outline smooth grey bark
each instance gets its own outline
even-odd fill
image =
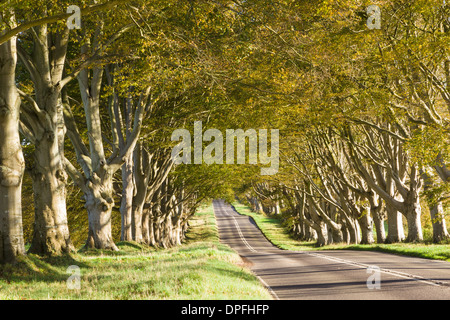
[[[423,234],[421,222],[421,207],[419,194],[413,194],[409,200],[408,198],[407,205],[407,212],[408,212],[406,216],[408,233],[406,239],[407,242],[418,242],[423,241]]]
[[[60,163],[54,160],[60,157],[57,146],[51,139],[47,141],[39,141],[39,149],[34,150],[34,158],[39,160],[35,162],[31,174],[33,182],[33,187],[35,210],[35,216],[33,236],[29,252],[42,255],[59,254],[74,251],[69,232],[66,207],[66,174]],[[48,148],[41,146],[47,143],[53,145]],[[43,162],[49,164],[46,168],[42,166]]]
[[[344,242],[344,237],[343,233],[346,228],[346,223],[342,220],[342,216],[334,205],[326,202],[325,200],[321,200],[321,206],[323,213],[328,215],[331,221],[336,223],[329,227],[329,233],[331,237],[333,243],[340,243]]]
[[[442,203],[440,199],[441,194],[433,196],[428,196],[427,201],[429,209],[431,221],[433,228],[433,242],[438,243],[449,238],[450,236],[447,229],[446,224],[444,209]],[[424,188],[425,192],[430,190],[433,186],[433,181],[429,174],[428,174],[422,170],[421,175],[424,182]]]
[[[315,224],[313,228],[316,230],[318,236],[316,244],[317,246],[321,247],[331,243],[329,239],[328,230],[327,226],[323,221],[319,221],[319,222]]]
[[[342,211],[342,214],[348,234],[347,243],[358,244],[360,241],[360,229],[357,218],[361,215],[360,210],[356,204],[354,198],[349,189],[345,186],[341,186],[339,189],[338,194],[340,198],[340,207]]]
[[[159,210],[156,211],[158,214],[156,218],[155,239],[160,247],[166,248],[170,247],[168,244],[168,237],[165,235],[167,234],[170,222],[167,220],[171,219],[170,199],[171,197],[170,192],[169,179],[165,179],[163,183],[160,188],[161,192],[159,200]]]
[[[133,152],[131,152],[124,160],[122,168],[122,193],[120,210],[122,223],[121,234],[121,241],[129,241],[136,240],[137,242],[141,242],[141,232],[140,228],[141,222],[141,218],[135,221],[133,214],[133,198],[136,191],[135,182]],[[132,98],[125,99],[124,117],[113,117],[114,111],[118,109],[116,106],[120,97],[113,95],[113,108],[110,108],[111,127],[113,128],[114,136],[117,141],[120,150],[126,149],[126,141],[131,140],[133,122],[132,124],[133,114]],[[114,86],[113,66],[110,71],[107,66],[107,78],[110,86]],[[139,228],[139,234],[136,238],[136,232],[132,232]],[[120,126],[124,126],[123,130]]]
[[[342,240],[348,243],[360,244],[361,238],[361,227],[359,222],[364,210],[360,204],[362,200],[367,197],[367,190],[362,186],[363,182],[358,180],[352,171],[352,165],[345,153],[345,145],[338,141],[328,132],[321,132],[316,135],[313,142],[309,147],[315,157],[314,167],[321,182],[320,187],[315,183],[313,179],[309,178],[311,183],[319,193],[324,200],[328,202],[339,211],[339,216],[342,221]],[[366,221],[363,232],[364,237],[364,241],[372,241],[373,237],[369,221]]]
[[[176,202],[174,210],[174,216],[172,220],[173,226],[171,238],[172,238],[172,246],[182,245],[181,244],[183,236],[183,230],[182,226],[184,210],[184,202],[183,200],[184,196],[184,192],[183,188],[180,188],[177,195],[173,195],[176,196]]]
[[[33,184],[35,211],[35,218],[33,238],[29,251],[32,253],[48,255],[74,251],[70,237],[67,220],[66,199],[66,191],[67,175],[64,168],[64,142],[65,130],[62,99],[61,95],[64,84],[69,80],[63,78],[64,66],[66,58],[69,35],[69,30],[49,31],[47,24],[31,29],[30,34],[33,40],[33,48],[31,53],[26,52],[23,48],[19,47],[19,58],[28,71],[33,82],[35,93],[35,99],[22,92],[26,102],[22,108],[22,124],[26,127],[25,134],[35,146],[33,154],[33,166],[30,171]]]
[[[114,206],[113,189],[113,182],[112,180],[113,174],[121,167],[108,164],[104,151],[101,123],[100,110],[100,99],[101,85],[104,71],[102,67],[97,67],[92,70],[92,74],[89,75],[90,71],[86,70],[81,71],[78,78],[85,114],[89,140],[89,154],[85,160],[81,156],[77,156],[83,168],[88,160],[89,171],[85,172],[84,183],[81,187],[84,193],[89,222],[89,231],[86,243],[86,248],[107,249],[118,250],[113,240],[111,230],[111,211]],[[78,155],[85,150],[77,150]]]
[[[14,263],[18,257],[25,254],[24,240],[23,236],[22,219],[21,189],[24,171],[24,161],[19,133],[19,117],[21,100],[16,86],[15,77],[15,73],[17,61],[17,37],[12,37],[11,39],[0,45],[0,263]],[[4,21],[0,12],[0,21],[3,26]]]
[[[318,236],[317,227],[312,219],[310,218],[308,205],[307,200],[307,196],[304,192],[300,191],[298,186],[294,192],[297,205],[297,211],[296,211],[301,225],[303,223],[305,236],[304,241],[310,241],[310,240],[318,242],[319,234]]]
[[[89,142],[89,150],[84,144],[70,109],[65,110],[67,133],[75,149],[77,156],[77,160],[82,169],[83,173],[79,172],[70,162],[66,160],[66,167],[73,180],[84,191],[89,220],[89,235],[85,246],[90,248],[118,250],[111,236],[111,211],[114,206],[113,187],[113,174],[120,169],[135,147],[141,129],[145,97],[141,97],[141,101],[137,104],[133,126],[133,132],[123,149],[117,145],[113,145],[114,149],[113,153],[107,160],[104,151],[100,112],[100,94],[103,75],[103,68],[95,67],[90,77],[88,69],[81,71],[78,77],[88,132]],[[115,117],[119,117],[118,112],[118,103],[114,103]],[[113,128],[113,132],[117,132],[117,128]]]
[[[388,231],[387,235],[385,239],[385,243],[395,243],[404,241],[406,237],[405,237],[403,224],[402,215],[390,202],[386,202],[386,211],[388,226]],[[381,186],[384,186],[386,193],[395,199],[400,197],[395,195],[395,187],[392,178],[388,175],[385,177],[383,176],[379,167],[373,167],[377,180]]]
[[[386,239],[386,233],[384,224],[386,217],[385,207],[383,207],[383,203],[379,196],[374,191],[370,191],[368,198],[370,205],[370,212],[373,219],[377,237],[377,243],[384,243]]]
[[[90,178],[82,189],[84,190],[85,204],[88,213],[89,227],[88,238],[85,247],[90,248],[103,249],[117,251],[118,249],[115,244],[112,236],[111,217],[112,210],[114,206],[113,191],[113,183],[112,179],[114,170],[105,165],[93,172]]]
[[[160,197],[162,185],[166,179],[173,165],[169,152],[162,150],[152,153],[147,150],[139,143],[134,152],[134,166],[135,172],[136,192],[133,200],[132,219],[133,239],[138,242],[142,242],[151,245],[155,245],[157,241],[155,239],[155,221],[159,221],[154,217],[160,209],[154,209],[154,204]],[[145,204],[152,204],[147,206]]]
[[[150,87],[146,88],[146,92],[141,93],[138,103],[132,99],[134,88],[128,87],[128,97],[120,99],[118,94],[114,92],[110,101],[109,112],[112,130],[113,144],[118,153],[129,153],[124,159],[122,170],[122,196],[120,209],[122,220],[121,240],[134,241],[141,243],[145,243],[143,233],[144,205],[150,188],[149,184],[154,167],[150,164],[152,158],[138,141],[139,135],[136,135],[136,130],[140,130],[141,125],[136,123],[137,117],[142,117],[143,112],[148,116],[153,107],[152,103],[147,104],[150,92]],[[118,66],[110,66],[105,67],[108,84],[113,88],[115,84],[114,73]],[[119,101],[123,101],[123,112],[120,111],[119,105]],[[130,141],[135,144],[131,147],[129,146]],[[148,216],[144,217],[148,220]]]
[[[333,235],[335,240],[339,242],[343,242],[342,224],[333,221],[329,214],[325,209],[327,203],[336,206],[337,201],[329,200],[329,193],[326,197],[322,191],[313,181],[309,175],[307,180],[304,181],[306,186],[307,198],[309,209],[309,214],[313,219],[316,225],[314,229],[319,233],[323,234],[318,236],[319,240],[317,241],[327,244],[332,243],[333,239]],[[313,190],[321,196],[320,200],[316,200],[313,196]],[[324,229],[323,223],[330,228],[331,234],[327,231],[325,234]],[[329,192],[324,184],[325,192]]]
[[[104,71],[102,67],[96,67],[91,71],[85,70],[81,71],[78,77],[88,132],[89,142],[89,150],[84,144],[72,114],[68,107],[65,111],[67,133],[75,149],[77,156],[77,160],[82,169],[83,173],[79,172],[66,158],[66,165],[68,172],[76,183],[84,192],[89,220],[89,234],[86,243],[86,248],[108,249],[117,250],[111,234],[111,213],[114,206],[112,175],[121,168],[136,146],[142,125],[143,115],[149,94],[149,87],[146,92],[140,94],[139,100],[135,106],[132,132],[126,141],[122,134],[123,125],[120,120],[119,99],[112,99],[110,106],[110,113],[115,120],[115,125],[111,127],[114,138],[112,155],[106,160],[101,127],[100,104],[100,97],[101,87]],[[123,143],[119,144],[119,139],[123,139]]]
[[[142,209],[142,239],[143,243],[153,246],[154,245],[153,236],[153,228],[152,230],[153,222],[151,219],[152,215],[151,208],[144,208],[146,209]]]
[[[408,232],[407,236],[406,241],[411,242],[416,242],[423,241],[423,234],[421,220],[421,213],[420,194],[422,186],[422,181],[419,172],[417,169],[416,165],[412,164],[409,171],[409,185],[406,189],[403,184],[399,185],[400,181],[396,181],[397,187],[401,192],[404,201],[404,210],[401,212],[406,216],[407,222],[407,226]]]
[[[152,246],[166,248],[176,246],[181,244],[188,228],[188,221],[195,213],[198,206],[204,198],[198,198],[195,191],[187,192],[184,188],[184,181],[176,185],[175,178],[166,176],[155,192],[151,192],[151,209],[144,208],[144,212],[148,210],[149,215],[148,220],[149,224],[145,228],[150,239],[148,244]]]
[[[141,93],[139,100],[136,104],[134,110],[133,129],[129,139],[124,139],[122,134],[123,124],[120,120],[120,110],[119,101],[114,91],[108,103],[113,141],[107,141],[112,145],[113,152],[107,159],[105,153],[100,101],[105,69],[109,80],[109,66],[104,68],[98,60],[107,48],[135,25],[131,24],[124,26],[109,38],[104,38],[103,24],[100,20],[91,37],[85,33],[80,53],[84,57],[89,57],[80,66],[72,76],[77,78],[83,106],[89,144],[89,149],[85,144],[81,136],[69,105],[65,104],[64,113],[64,118],[66,122],[67,134],[75,150],[77,157],[77,161],[81,168],[81,172],[67,159],[63,159],[67,172],[84,193],[89,221],[89,232],[85,247],[90,248],[118,250],[111,235],[111,212],[114,205],[112,177],[122,166],[126,159],[132,152],[138,139],[142,125],[143,113],[149,95],[150,87],[145,93]],[[88,68],[93,62],[97,62],[94,67]],[[123,137],[123,144],[118,143]]]
[[[361,229],[361,239],[360,243],[363,244],[370,244],[374,243],[373,230],[374,222],[371,216],[370,211],[370,207],[365,207],[362,211],[360,216],[358,219],[359,224]]]
[[[429,207],[431,220],[433,228],[433,243],[439,243],[449,238],[450,236],[447,229],[446,225],[445,214],[442,202],[436,203]]]
[[[293,233],[295,237],[299,240],[308,241],[317,241],[317,236],[315,230],[313,230],[305,219],[304,213],[306,209],[305,198],[303,194],[297,190],[290,192],[284,187],[282,187],[282,191],[286,199],[288,204],[291,208],[291,214],[294,218],[293,227]],[[248,199],[251,197],[247,197]]]
[[[134,164],[132,154],[131,154],[125,159],[125,163],[122,167],[122,193],[120,210],[121,216],[121,241],[131,241],[137,238],[133,235],[133,231],[136,227],[136,223],[141,224],[140,219],[137,221],[132,218],[136,217],[133,214],[133,198],[136,193],[134,178]]]
[[[319,246],[324,246],[331,243],[331,239],[328,233],[328,226],[323,219],[323,217],[318,215],[316,208],[317,208],[314,204],[311,197],[307,196],[309,210],[308,211],[309,217],[311,218],[312,222],[311,226],[317,233],[317,240],[316,245]]]
[[[135,191],[132,199],[131,218],[132,223],[131,226],[131,235],[134,240],[138,242],[142,242],[147,244],[151,243],[150,239],[151,235],[150,225],[151,207],[145,208],[150,180],[152,172],[152,167],[151,162],[153,157],[143,146],[139,141],[133,153],[133,173],[135,185]]]
[[[388,153],[387,160],[383,165],[378,164],[379,158],[364,152],[365,156],[370,157],[375,162],[369,167],[363,164],[359,154],[363,152],[350,143],[348,144],[352,151],[352,158],[358,171],[372,190],[376,192],[385,200],[388,211],[388,217],[389,231],[386,241],[391,242],[402,241],[402,226],[397,215],[397,211],[404,215],[407,220],[408,226],[407,242],[412,242],[423,241],[423,235],[420,219],[421,213],[420,199],[419,197],[422,186],[422,182],[415,164],[408,162],[408,158],[400,141],[387,135],[379,135],[384,141],[384,150]],[[371,168],[375,174],[376,179],[368,172]],[[385,175],[381,172],[385,166]],[[405,183],[407,177],[410,183]],[[394,194],[398,192],[399,198]]]
[[[171,246],[181,245],[185,235],[185,229],[184,227],[187,223],[191,216],[195,213],[196,209],[195,205],[190,208],[190,212],[188,212],[186,202],[184,186],[179,186],[173,190],[172,201],[172,217],[171,215],[172,228],[170,238],[170,242]]]
[[[388,233],[386,238],[385,243],[394,243],[401,242],[405,240],[405,236],[404,231],[402,217],[401,213],[394,209],[394,208],[387,206],[387,213],[388,229]]]

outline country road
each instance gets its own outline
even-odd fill
[[[427,300],[450,299],[450,263],[446,262],[375,252],[343,250],[329,251],[290,251],[282,250],[272,245],[262,234],[250,217],[238,214],[232,207],[220,200],[215,200],[213,204],[218,225],[221,242],[227,244],[239,253],[244,260],[249,263],[251,269],[271,292],[275,299],[326,300]]]

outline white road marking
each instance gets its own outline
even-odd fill
[[[436,286],[441,286],[445,283],[424,278],[424,277],[414,275],[388,269],[380,268],[380,272],[388,274],[402,278],[415,280],[429,285]],[[327,255],[309,252],[301,252],[310,255],[317,257],[344,264],[351,265],[364,269],[371,267],[371,265],[367,265],[362,263],[359,263],[334,257],[327,256]]]
[[[232,217],[234,221],[236,228],[241,239],[246,246],[250,251],[255,252],[259,252],[253,248],[247,241],[244,236],[236,219],[236,218],[225,211],[224,215]],[[256,277],[267,289],[276,300],[280,300],[280,299],[273,289],[270,286],[270,285],[259,276],[255,274],[254,274]],[[215,209],[213,205],[213,209],[215,212]]]
[[[244,236],[236,219],[233,215],[232,217],[233,219],[237,230],[240,237],[242,241],[249,250],[253,252],[259,252],[253,248],[247,241]]]
[[[259,276],[255,274],[255,275],[268,290],[276,300],[280,300],[280,299],[273,289]]]
[[[380,268],[380,272],[392,275],[400,278],[409,279],[421,282],[429,285],[438,287],[443,286],[449,286],[446,283],[435,280],[429,279],[419,276],[389,269],[384,268]],[[355,266],[364,269],[371,267],[371,265],[356,262],[339,258],[329,256],[322,254],[305,251],[297,251],[300,253],[304,253],[313,256],[344,264]],[[249,244],[245,238],[239,225],[235,217],[224,210],[223,211],[223,215],[232,217],[240,238],[245,245],[250,251],[261,254],[271,254],[273,253],[259,252],[256,250]],[[275,292],[271,288],[262,278],[256,275],[256,276],[268,289],[277,300],[279,299]],[[283,251],[285,250],[279,249]]]

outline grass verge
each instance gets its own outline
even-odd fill
[[[271,299],[271,295],[252,273],[247,269],[238,255],[227,246],[220,244],[212,206],[208,206],[200,210],[191,222],[192,226],[183,245],[172,249],[157,249],[145,247],[136,243],[124,242],[118,244],[120,252],[111,252],[96,250],[64,256],[44,258],[29,254],[14,265],[0,265],[0,299],[85,299],[100,300],[123,299],[129,300],[148,299],[159,300],[163,299],[178,300],[216,300]],[[80,289],[69,289],[66,283],[71,273],[67,273],[67,268],[72,265],[79,266],[81,274]]]
[[[320,247],[316,247],[314,242],[304,242],[294,239],[292,236],[282,224],[281,220],[273,217],[268,217],[262,214],[255,213],[247,206],[243,204],[236,202],[232,204],[240,214],[251,216],[265,236],[275,245],[280,248],[286,250],[302,251],[319,250],[359,250],[376,251],[416,257],[431,259],[450,261],[450,245],[446,245],[419,243],[402,243],[386,244],[356,245],[336,244]]]

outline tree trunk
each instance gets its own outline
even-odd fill
[[[181,220],[178,220],[173,229],[173,234],[174,232],[173,239],[173,245],[176,246],[177,246],[182,244],[183,234],[183,229],[181,224]]]
[[[427,199],[430,215],[433,228],[433,242],[438,243],[446,239],[450,236],[447,230],[446,225],[444,209],[443,210],[442,202],[434,200],[432,196]],[[433,186],[433,182],[430,177],[425,171],[421,171],[421,175],[424,182],[424,190],[426,191],[430,190]],[[442,174],[448,171],[444,165],[442,168]],[[437,159],[441,159],[440,155]]]
[[[172,222],[172,214],[170,211],[170,213],[166,215],[165,219],[163,221],[163,226],[164,224],[163,231],[163,235],[161,240],[161,244],[163,248],[170,248],[171,246],[172,239],[171,239],[173,227]]]
[[[406,209],[404,213],[406,217],[408,226],[408,231],[407,242],[418,242],[423,241],[423,237],[421,221],[421,215],[420,192],[422,183],[421,178],[417,169],[414,165],[411,168],[410,176],[409,191],[407,194],[406,199],[404,199],[404,204]]]
[[[177,205],[174,209],[174,217],[172,217],[173,228],[172,229],[172,245],[175,246],[181,245],[182,237],[182,223],[184,211],[184,203],[183,205],[184,191],[182,187],[177,193],[176,199]],[[174,199],[175,201],[175,196]]]
[[[377,237],[377,243],[384,243],[386,240],[386,235],[384,223],[385,219],[385,211],[382,205],[382,201],[378,195],[372,191],[368,198],[370,203],[370,212],[372,216],[374,223],[376,231]]]
[[[449,238],[449,234],[447,230],[443,207],[441,202],[438,202],[437,204],[430,206],[430,212],[431,220],[433,228],[433,241],[434,243],[438,243]]]
[[[336,222],[337,226],[330,226],[329,235],[331,232],[331,240],[335,243],[340,243],[344,242],[344,238],[343,234],[342,227],[338,222],[339,217],[338,214],[337,210],[335,206],[330,204],[324,203],[323,206],[324,211],[329,213],[330,219],[335,222]]]
[[[386,204],[387,217],[388,227],[388,234],[386,239],[386,243],[395,243],[404,241],[405,239],[402,216],[400,212],[396,209],[392,207],[390,203],[385,198]],[[388,176],[386,180],[386,190],[391,197],[395,200],[399,198],[399,195],[396,196],[395,193],[394,183],[391,176]]]
[[[264,209],[263,205],[259,199],[256,199],[256,211],[254,212],[262,214],[264,213]]]
[[[346,214],[344,214],[345,221],[345,225],[347,232],[348,237],[346,242],[349,244],[355,244],[359,243],[359,227],[357,223],[356,219],[351,218]]]
[[[134,186],[133,177],[133,160],[131,154],[125,161],[124,165],[122,167],[122,196],[120,209],[121,215],[121,241],[131,241],[135,239],[133,234],[135,222],[134,218],[135,214],[133,208],[133,198],[135,190]]]
[[[69,32],[66,28],[58,31],[49,31],[47,25],[40,25],[33,33],[33,50],[31,54],[21,47],[18,52],[22,62],[29,72],[35,88],[35,100],[26,95],[27,103],[31,103],[34,107],[25,106],[22,110],[22,122],[27,128],[36,149],[33,154],[34,164],[31,174],[33,183],[35,210],[35,220],[33,237],[30,252],[38,254],[58,254],[74,250],[70,237],[67,222],[66,199],[66,183],[67,179],[63,163],[65,127],[61,94],[62,88],[61,84],[66,56]]]
[[[362,214],[358,220],[359,224],[361,228],[361,239],[360,243],[363,244],[370,244],[374,243],[373,232],[373,222],[372,218],[369,213],[368,208],[366,208],[366,209]]]
[[[305,241],[317,241],[317,237],[318,238],[316,230],[315,230],[308,226],[306,226],[305,229]]]
[[[162,225],[161,217],[158,216],[153,219],[152,218],[153,223],[153,227],[154,245],[156,246],[160,246],[162,231],[161,229]]]
[[[142,242],[148,245],[150,245],[150,221],[151,209],[142,209]],[[133,210],[135,210],[134,207]]]
[[[133,240],[139,243],[143,243],[144,242],[143,237],[143,230],[142,226],[143,222],[143,211],[141,210],[134,210],[133,213],[132,218],[132,222]]]
[[[151,246],[156,247],[158,239],[157,238],[157,228],[156,224],[157,218],[156,220],[154,212],[149,210],[150,211],[146,211],[149,213],[149,221],[148,228],[149,240],[148,244]]]
[[[420,212],[419,214],[416,210],[410,212],[407,216],[408,230],[408,235],[406,239],[407,242],[418,242],[423,241],[423,237],[421,223],[421,219]]]
[[[90,182],[87,182],[85,194],[86,205],[85,205],[88,212],[89,228],[88,238],[86,242],[86,248],[91,248],[111,250],[117,251],[118,249],[115,244],[112,237],[111,218],[111,214],[114,206],[113,193],[112,174],[108,170],[104,170],[100,178],[95,172]]]
[[[375,227],[377,238],[377,243],[384,243],[386,240],[386,235],[384,223],[384,220],[379,214],[375,213],[373,215],[373,219]],[[373,212],[372,210],[374,209],[371,209],[372,213]]]
[[[318,237],[316,245],[320,247],[329,244],[329,240],[328,229],[327,224],[323,222],[320,222],[315,229],[317,233]]]
[[[14,263],[17,257],[25,254],[24,242],[22,224],[22,216],[21,193],[24,168],[24,161],[19,133],[19,128],[20,98],[16,87],[15,78],[15,70],[17,61],[16,38],[15,36],[8,41],[0,45],[0,263]]]
[[[393,208],[389,206],[387,206],[386,211],[387,209],[388,230],[388,234],[386,238],[386,243],[393,243],[402,242],[405,238],[403,227],[402,216],[398,211]]]
[[[29,252],[42,255],[60,254],[66,252],[75,251],[70,238],[67,218],[66,201],[66,174],[62,164],[60,149],[57,140],[53,134],[43,136],[42,140],[36,140],[36,148],[34,152],[34,166],[31,172],[33,183],[35,210],[35,217],[33,238]]]

